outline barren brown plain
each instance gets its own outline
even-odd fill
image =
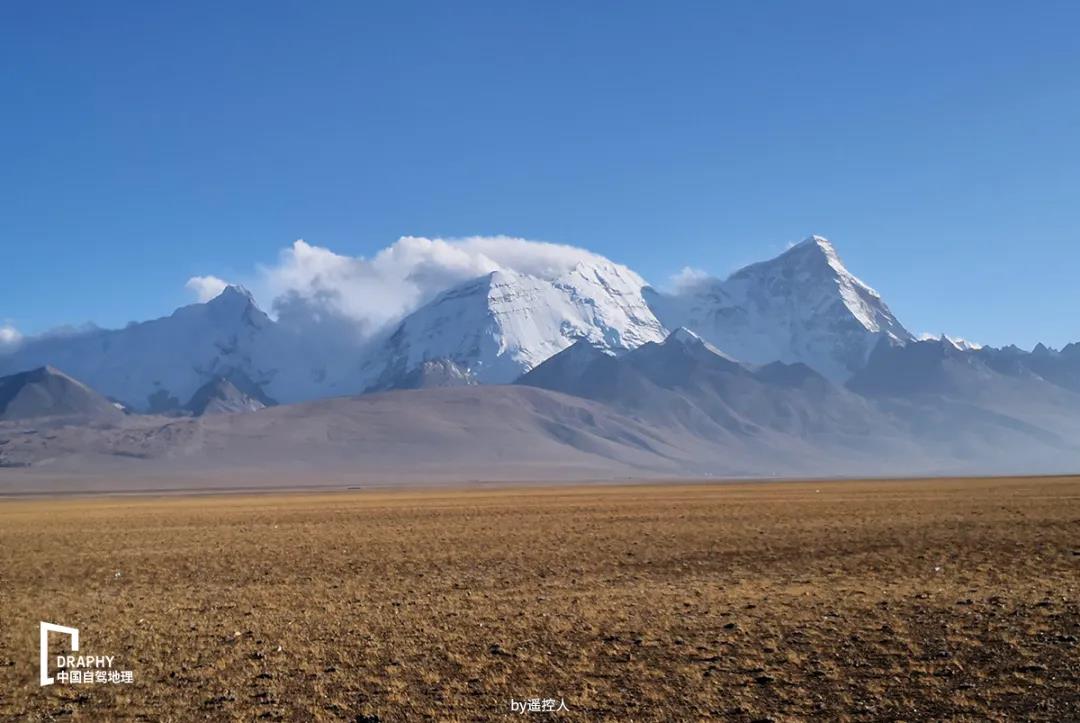
[[[0,503],[0,717],[13,720],[538,720],[1080,720],[1080,477],[551,488],[15,500]],[[79,627],[82,655],[115,655],[115,668],[133,670],[134,683],[38,686],[38,621]],[[564,700],[562,713],[511,714],[511,700]],[[65,652],[63,637],[54,637],[52,655]]]

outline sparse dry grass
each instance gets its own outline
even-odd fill
[[[0,712],[9,719],[284,720],[487,720],[508,716],[510,698],[565,698],[564,720],[1015,719],[1080,719],[1080,478],[582,488],[8,501],[0,504]],[[85,652],[115,654],[118,667],[135,670],[136,684],[37,687],[37,621],[79,626]]]

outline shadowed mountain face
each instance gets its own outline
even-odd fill
[[[526,374],[515,386],[477,385],[380,393],[264,408],[256,387],[241,379],[218,378],[202,388],[189,405],[196,417],[122,416],[111,403],[67,376],[49,368],[7,378],[0,387],[5,419],[54,418],[62,421],[42,429],[0,422],[0,485],[85,484],[196,485],[390,483],[430,481],[632,479],[687,476],[715,477],[1025,473],[1065,471],[1080,460],[1080,396],[1022,368],[1013,375],[993,370],[982,353],[931,342],[881,346],[848,388],[838,386],[802,363],[750,366],[734,361],[692,333],[679,328],[660,343],[651,342],[617,356],[580,341]],[[115,418],[113,426],[86,424]]]
[[[1072,343],[1058,351],[1039,344],[1030,353],[1013,346],[1000,349],[984,348],[977,350],[976,356],[992,369],[1000,373],[1011,376],[1032,375],[1040,377],[1046,381],[1074,392],[1080,392],[1080,343]]]
[[[394,484],[423,482],[608,480],[671,477],[706,469],[737,476],[751,473],[750,460],[671,431],[660,430],[594,402],[541,389],[511,386],[472,386],[362,395],[268,408],[247,414],[224,414],[175,418],[132,416],[118,429],[95,429],[79,426],[60,427],[44,435],[33,430],[0,428],[0,488],[65,486],[158,487],[343,484]]]
[[[849,387],[868,398],[904,423],[907,433],[927,443],[946,447],[952,455],[965,459],[981,455],[987,460],[1006,460],[1012,469],[1043,469],[1047,460],[1062,460],[1066,468],[1074,468],[1080,460],[1080,395],[1035,373],[1028,364],[1029,354],[1007,350],[967,349],[945,338],[912,342],[902,345],[882,342],[871,356],[866,367],[849,382]]]
[[[843,434],[878,428],[887,423],[866,400],[835,385],[803,364],[774,363],[760,368],[739,364],[688,330],[678,328],[662,344],[650,343],[616,358],[591,350],[582,342],[522,377],[519,383],[553,389],[594,399],[663,424],[677,424],[709,439],[735,434],[751,437],[768,431],[792,435],[801,439],[821,433]]]
[[[864,394],[876,396],[897,396],[934,394],[969,395],[977,392],[980,386],[996,377],[980,355],[960,348],[947,340],[932,339],[904,344],[894,344],[883,340],[873,351],[866,366],[848,382],[849,388]]]
[[[54,368],[47,366],[25,372],[0,378],[0,421],[11,421],[41,418],[58,418],[81,423],[113,423],[119,421],[124,415],[113,403],[88,387]]]
[[[802,465],[803,474],[854,466],[871,474],[876,467],[900,475],[918,469],[982,471],[1063,470],[1080,462],[1080,397],[1025,371],[1011,377],[992,371],[977,351],[961,349],[946,341],[881,344],[872,355],[868,367],[851,381],[848,389],[834,384],[805,365],[774,362],[757,368],[740,364],[686,330],[678,330],[661,344],[648,344],[616,358],[577,344],[522,377],[520,383],[554,389],[596,400],[663,429],[677,428],[706,441],[749,451],[763,463]]]
[[[240,372],[224,376],[216,377],[196,391],[184,409],[195,415],[252,412],[277,404],[274,400],[265,395],[261,388]]]
[[[1055,408],[1066,416],[1080,413],[1080,393],[1073,389],[1075,373],[1080,370],[1070,348],[1068,353],[1045,350],[1028,353],[1017,349],[963,348],[947,339],[931,339],[903,344],[883,342],[872,353],[867,366],[848,383],[849,388],[866,396],[877,398],[900,398],[923,401],[942,400],[967,403],[1022,417],[1029,416],[1040,409]]]

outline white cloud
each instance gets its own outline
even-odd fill
[[[198,276],[192,277],[186,282],[185,287],[194,293],[199,302],[205,302],[210,300],[217,296],[229,283],[215,276],[208,275],[206,276]]]
[[[18,347],[21,343],[23,338],[22,334],[13,326],[5,324],[0,326],[0,353],[11,351]]]
[[[703,270],[688,266],[685,266],[677,273],[670,277],[670,285],[676,293],[688,290],[711,278],[710,274]]]
[[[258,267],[257,277],[251,284],[258,298],[272,300],[273,310],[282,322],[308,325],[347,322],[362,334],[369,334],[409,313],[438,293],[460,282],[502,269],[553,279],[584,261],[606,261],[602,257],[581,248],[502,236],[453,239],[409,237],[402,238],[368,258],[346,256],[300,240],[281,252],[275,265]]]

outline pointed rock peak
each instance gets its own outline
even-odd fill
[[[213,305],[240,305],[255,304],[254,298],[250,291],[241,285],[235,284],[231,284],[224,287],[222,291],[207,303]]]
[[[255,411],[272,405],[273,401],[264,397],[256,387],[252,389],[256,394],[249,393],[249,389],[241,388],[252,384],[246,377],[240,376],[231,377],[215,376],[195,392],[185,408],[194,415],[199,416],[206,414]]]
[[[812,381],[821,384],[828,384],[827,379],[803,363],[788,364],[777,361],[760,366],[755,370],[754,375],[760,380],[777,385],[791,387],[797,387]]]
[[[982,348],[981,344],[959,337],[952,337],[943,333],[941,336],[942,341],[946,341],[947,342],[956,348],[963,351],[974,351]]]
[[[33,382],[37,382],[53,378],[59,378],[65,381],[87,389],[90,389],[86,385],[54,366],[47,364],[47,365],[30,370],[24,373],[27,381]]]
[[[839,263],[838,255],[835,248],[831,242],[823,236],[813,235],[789,246],[786,251],[779,255],[776,259],[791,259],[816,258]]]
[[[816,279],[834,281],[843,285],[859,287],[876,297],[876,293],[855,276],[849,272],[840,259],[832,243],[822,236],[813,235],[789,247],[786,251],[771,259],[749,265],[733,273],[729,279],[750,278],[763,274],[786,273],[796,270],[809,272],[809,276]]]
[[[238,285],[228,285],[214,298],[202,305],[211,315],[223,320],[231,320],[240,318],[255,326],[261,326],[269,321],[269,317],[257,305],[252,294],[245,287]]]
[[[836,255],[835,249],[831,242],[826,238],[815,234],[810,236],[793,246],[791,250],[798,249],[811,250],[815,249],[828,255]]]
[[[661,346],[670,347],[676,345],[689,349],[699,349],[704,350],[730,361],[736,361],[711,344],[704,340],[696,333],[684,327],[678,327],[668,335]]]
[[[932,342],[964,351],[976,351],[983,348],[983,344],[978,344],[960,336],[950,336],[943,332],[939,335],[929,334],[924,334],[919,337],[919,342]]]
[[[84,384],[51,366],[43,366],[0,378],[0,421],[10,421],[42,417],[76,417],[90,421],[113,421],[123,414],[105,398]]]
[[[668,335],[664,342],[666,344],[672,342],[687,344],[705,345],[705,342],[696,333],[684,327],[678,327]]]
[[[1033,349],[1032,352],[1033,355],[1043,356],[1047,356],[1052,354],[1053,350],[1048,347],[1039,341]]]
[[[961,344],[944,334],[937,336],[926,336],[909,343],[896,345],[894,349],[913,349],[915,353],[932,354],[944,357],[953,358],[957,356],[957,352],[970,351],[967,347]]]
[[[833,269],[839,276],[851,276],[841,261],[833,244],[823,236],[812,235],[802,241],[795,244],[776,259],[807,260],[812,259],[819,263],[823,262]]]
[[[582,360],[599,358],[605,356],[616,356],[615,351],[605,347],[596,341],[586,338],[582,338],[555,355],[567,358],[572,358]]]
[[[577,350],[579,352],[595,351],[599,353],[610,353],[597,342],[587,337],[584,337],[579,339],[568,347],[565,351]]]
[[[559,369],[561,374],[571,370],[576,374],[593,362],[599,359],[617,356],[614,352],[587,338],[582,338],[550,357],[535,367],[528,374],[542,370]]]

